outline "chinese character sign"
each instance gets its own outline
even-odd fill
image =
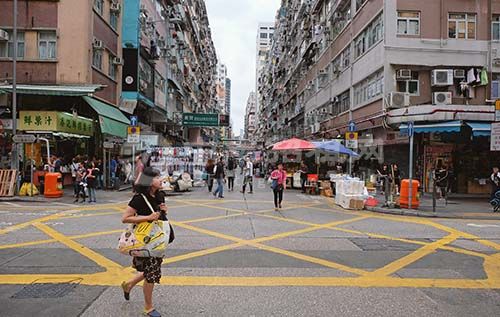
[[[19,129],[25,131],[40,131],[63,132],[81,135],[93,136],[94,130],[93,121],[90,119],[79,117],[75,117],[71,114],[62,112],[48,111],[20,111],[19,125]]]

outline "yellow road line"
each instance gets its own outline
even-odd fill
[[[167,276],[161,277],[161,285],[180,286],[192,286],[251,287],[281,287],[285,286],[336,287],[381,288],[442,288],[465,289],[500,289],[500,282],[488,280],[444,279],[406,278],[383,277],[379,278],[361,277],[265,277],[238,277],[216,276]],[[0,275],[0,284],[30,284],[37,280],[42,280],[46,283],[63,283],[68,280],[81,279],[80,285],[99,286],[119,286],[123,279],[130,274],[130,270],[124,269],[110,272],[90,274],[16,274]]]
[[[43,244],[47,244],[57,242],[57,240],[53,239],[48,239],[44,240],[40,240],[27,242],[12,244],[4,245],[0,245],[0,249],[7,249],[24,247],[29,246],[39,245]]]
[[[370,273],[369,276],[387,276],[392,274],[408,266],[426,256],[427,256],[443,246],[456,240],[459,236],[451,234],[443,238],[432,243],[428,244],[409,254],[397,260],[392,262],[385,266]]]
[[[168,257],[163,260],[163,265],[169,264],[199,257],[224,251],[236,248],[243,245],[244,244],[238,243],[232,243],[234,244],[229,244],[212,248],[207,249],[188,253],[172,257]],[[168,250],[167,253],[168,255]]]
[[[107,269],[118,268],[122,268],[122,266],[113,261],[112,261],[98,253],[76,242],[64,235],[44,224],[40,223],[35,223],[34,226],[51,237],[58,241],[91,260],[100,266]]]
[[[281,249],[258,243],[258,241],[268,241],[305,232],[309,232],[323,228],[321,227],[312,227],[278,234],[271,236],[259,238],[252,240],[246,240],[212,231],[180,223],[173,223],[175,224],[189,230],[213,236],[219,238],[239,243],[243,245],[247,245],[275,253],[276,253],[327,267],[333,268],[360,275],[368,273],[365,271],[322,259],[316,258],[291,251]],[[360,220],[358,219],[350,219],[340,222],[343,223]],[[331,226],[338,225],[339,222],[330,223]],[[363,219],[367,216],[364,216],[359,219]]]

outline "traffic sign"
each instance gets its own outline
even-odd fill
[[[138,117],[136,116],[131,116],[130,119],[130,125],[134,127],[136,127],[138,124]]]
[[[356,149],[358,148],[358,133],[356,132],[347,132],[345,135],[346,146],[347,148]]]
[[[219,114],[215,113],[183,113],[182,122],[183,126],[194,127],[215,127],[219,126]]]
[[[13,135],[12,139],[14,143],[34,143],[36,140],[36,135],[24,134]]]
[[[128,130],[127,141],[129,143],[140,143],[140,127],[129,126],[127,130]]]
[[[356,130],[356,126],[355,122],[351,120],[349,123],[348,130],[350,132],[355,132]]]
[[[411,137],[414,135],[414,122],[409,122],[408,125],[408,136]]]

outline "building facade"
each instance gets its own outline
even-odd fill
[[[417,128],[416,158],[417,174],[426,190],[432,187],[431,171],[439,161],[454,172],[452,190],[459,192],[472,192],[479,190],[478,179],[488,174],[488,167],[495,163],[489,159],[489,139],[486,131],[494,118],[494,109],[489,101],[498,97],[499,47],[499,26],[500,2],[485,0],[457,1],[371,0],[336,0],[296,1],[283,1],[277,17],[275,33],[259,83],[262,121],[265,127],[263,134],[265,145],[293,136],[311,139],[342,138],[351,126],[359,133],[359,150],[363,155],[357,166],[358,173],[367,178],[374,171],[377,164],[384,162],[398,163],[405,171],[408,164],[408,138],[403,136],[407,122],[413,122]],[[455,129],[445,128],[455,123]],[[485,164],[473,164],[478,161],[488,162]]]
[[[78,154],[103,155],[105,141],[119,145],[126,138],[128,119],[118,109],[121,87],[122,58],[121,41],[122,2],[105,0],[87,1],[62,1],[18,1],[17,32],[17,84],[18,130],[44,136],[49,140],[51,153],[68,158]],[[12,93],[13,21],[13,1],[1,1],[0,6],[0,29],[5,36],[0,41],[0,89],[6,107],[12,107]],[[10,135],[4,135],[1,146],[3,159],[9,158],[7,154],[11,149]],[[46,152],[41,152],[39,146],[34,158],[39,165],[48,160]],[[4,112],[2,116],[2,122],[13,121],[11,115]],[[19,153],[24,154],[21,148]]]
[[[247,102],[245,113],[245,121],[244,138],[250,141],[251,142],[255,142],[255,140],[254,136],[257,128],[256,111],[256,96],[255,92],[250,92]]]
[[[187,142],[194,144],[210,143],[216,134],[213,128],[184,128],[181,124],[182,113],[207,113],[216,111],[215,97],[215,81],[217,61],[209,27],[204,1],[174,1],[126,0],[124,5],[127,11],[125,16],[123,48],[126,68],[123,80],[124,84],[121,109],[137,116],[145,129],[157,138],[148,138],[158,145],[177,145]]]

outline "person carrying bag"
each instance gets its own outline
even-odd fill
[[[145,303],[144,312],[145,316],[158,317],[162,315],[153,307],[152,296],[155,283],[160,283],[161,275],[161,266],[167,245],[174,240],[173,231],[166,217],[167,207],[164,202],[164,196],[159,190],[161,186],[160,173],[149,166],[139,176],[135,184],[136,193],[129,203],[122,218],[122,223],[131,224],[120,237],[119,248],[120,252],[133,257],[133,266],[138,272],[133,278],[121,284],[125,300],[129,300],[131,291],[135,285],[144,280],[143,290]]]

